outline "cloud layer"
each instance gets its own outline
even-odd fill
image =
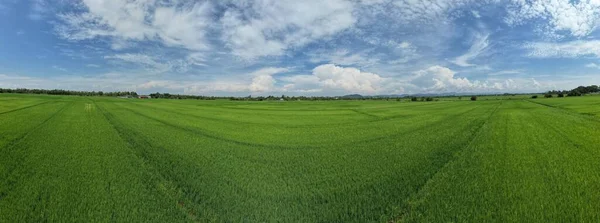
[[[555,88],[567,89],[592,77],[600,56],[600,40],[597,29],[600,21],[600,1],[540,0],[327,0],[252,0],[206,0],[194,1],[172,0],[42,0],[20,1],[8,0],[0,3],[0,15],[19,22],[18,16],[24,16],[31,24],[18,24],[18,29],[5,32],[18,37],[6,38],[10,45],[26,46],[21,39],[26,39],[37,44],[26,52],[27,62],[36,63],[40,70],[26,70],[13,65],[0,66],[2,86],[36,86],[46,88],[58,86],[89,89],[119,89],[199,94],[241,95],[246,94],[309,94],[314,95],[431,93],[454,92],[525,92],[549,90]],[[16,7],[29,8],[27,15],[15,15],[7,12]],[[14,60],[21,47],[0,55]],[[43,31],[28,29],[32,24],[39,25]],[[31,41],[29,35],[41,38]]]

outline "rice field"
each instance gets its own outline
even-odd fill
[[[427,102],[369,101],[306,101],[266,102],[174,100],[147,100],[98,97],[71,97],[0,94],[0,222],[596,222],[600,216],[600,96],[540,99],[484,100],[473,101],[461,100]]]

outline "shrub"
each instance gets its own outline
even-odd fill
[[[414,102],[416,102],[418,100],[417,97],[411,97],[411,99],[410,100]]]
[[[558,96],[560,98],[564,97],[564,94],[563,93],[559,93]]]
[[[545,94],[544,97],[547,98],[551,98],[554,96],[551,94]]]
[[[537,99],[539,97],[536,95],[531,96],[532,99]]]
[[[476,101],[477,100],[477,96],[472,96],[471,99],[471,101]]]
[[[433,98],[432,97],[428,97],[427,96],[426,101],[433,101]]]

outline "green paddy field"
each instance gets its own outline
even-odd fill
[[[337,222],[594,222],[600,219],[600,96],[536,99],[494,97],[474,101],[444,100],[432,102],[362,101],[311,101],[261,102],[174,100],[148,100],[93,97],[0,94],[0,222]]]

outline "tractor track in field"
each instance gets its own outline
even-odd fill
[[[270,148],[275,149],[286,150],[309,149],[316,149],[319,147],[311,147],[303,146],[293,147],[274,145],[260,144],[241,141],[231,139],[223,137],[216,136],[214,135],[198,129],[186,127],[170,123],[166,121],[153,117],[147,115],[131,109],[121,106],[121,108],[137,115],[145,118],[162,124],[167,126],[188,132],[197,135],[212,139],[217,140],[228,143],[246,146],[253,147]]]
[[[354,112],[358,114],[364,115],[372,118],[380,119],[382,117],[369,113],[368,113],[364,111],[362,111],[358,109],[349,109],[349,110]]]
[[[327,127],[355,125],[355,126],[373,123],[373,122],[384,121],[393,119],[401,117],[409,117],[414,116],[404,114],[395,116],[391,118],[384,118],[370,114],[369,113],[370,117],[375,117],[378,119],[360,122],[358,121],[340,122],[335,123],[319,124],[308,124],[294,125],[274,123],[247,122],[242,121],[232,120],[217,118],[213,118],[200,115],[193,114],[182,112],[164,109],[159,108],[140,103],[131,103],[132,105],[150,108],[163,112],[171,113],[207,120],[218,122],[223,122],[232,124],[243,125],[258,125],[263,126],[284,128],[288,129],[307,128],[320,128]],[[334,110],[337,111],[353,111],[346,109]],[[357,111],[354,112],[361,114],[361,113]],[[187,109],[194,109],[192,108],[184,108]],[[259,108],[254,110],[260,110]],[[262,110],[269,111],[264,109]]]
[[[95,106],[102,114],[104,118],[116,132],[121,140],[126,143],[127,146],[137,158],[142,160],[141,165],[145,167],[148,173],[150,180],[156,183],[155,185],[149,185],[149,189],[161,192],[166,196],[173,199],[180,211],[184,214],[191,220],[198,223],[198,217],[194,212],[194,208],[185,204],[190,204],[194,205],[196,204],[184,196],[177,195],[177,191],[181,191],[181,186],[175,182],[177,180],[172,180],[165,176],[165,173],[161,172],[159,168],[153,165],[154,161],[150,154],[148,154],[147,149],[149,148],[166,153],[167,151],[161,148],[154,146],[145,138],[132,130],[127,130],[121,127],[122,123],[116,120],[113,115],[102,107],[97,105],[96,101],[92,101]],[[176,189],[169,191],[162,191],[158,189],[159,185],[176,185]]]
[[[195,211],[202,210],[207,211],[197,202],[204,202],[207,200],[198,200],[204,198],[201,194],[196,193],[192,186],[181,183],[181,179],[170,177],[174,173],[164,172],[158,165],[156,156],[174,157],[180,157],[170,152],[162,147],[153,145],[148,139],[137,131],[125,126],[123,122],[116,120],[114,115],[106,110],[101,106],[99,106],[94,102],[96,106],[103,115],[106,120],[117,133],[120,139],[124,141],[135,156],[142,160],[142,164],[147,170],[149,179],[157,184],[150,190],[156,190],[174,201],[175,206],[193,222],[209,222],[204,218],[211,217],[212,212],[208,210],[208,216],[205,212],[205,216],[200,216]],[[186,162],[180,158],[176,161],[160,159],[170,165],[181,165]],[[169,189],[157,189],[164,185],[170,185],[174,187]],[[187,165],[197,168],[202,168],[194,163],[188,163]],[[160,153],[159,155],[152,155],[147,149]]]
[[[16,138],[11,141],[6,145],[0,149],[0,153],[1,151],[5,156],[8,152],[6,151],[15,147],[21,143],[29,136],[36,131],[41,128],[47,123],[52,120],[60,114],[67,107],[73,103],[67,103],[39,124],[33,127],[26,133]],[[0,178],[1,179],[10,179],[10,176],[13,175],[16,168],[22,165],[23,161],[27,157],[12,157],[16,162],[18,159],[17,165],[12,165],[8,169],[5,175]],[[6,190],[0,192],[0,201],[7,196],[14,186],[17,180],[7,180],[7,186]]]
[[[592,114],[592,115],[586,113],[582,113],[565,108],[557,106],[545,104],[543,103],[530,100],[525,100],[531,103],[546,107],[562,111],[568,114],[575,115],[586,118],[587,119],[595,122],[600,123],[600,117],[597,116]]]
[[[396,222],[404,222],[405,218],[411,213],[409,201],[419,196],[422,192],[442,170],[443,170],[456,160],[460,155],[463,152],[473,144],[481,135],[481,130],[484,126],[488,124],[491,119],[496,113],[498,109],[502,106],[503,102],[501,101],[494,109],[491,113],[474,131],[474,135],[471,139],[467,141],[466,145],[456,151],[452,153],[451,158],[449,159],[442,165],[422,184],[418,186],[416,191],[413,195],[408,197],[403,203],[400,213],[397,217],[387,222],[395,223]]]
[[[277,110],[269,109],[239,108],[235,108],[235,110],[265,111],[299,111],[304,112],[327,111],[350,111],[358,114],[367,116],[376,119],[364,121],[355,121],[334,123],[322,124],[294,125],[284,125],[276,123],[270,123],[248,122],[215,118],[181,112],[163,109],[148,105],[144,103],[128,102],[135,105],[155,109],[164,112],[172,113],[204,119],[213,121],[230,123],[234,124],[251,125],[258,125],[280,127],[293,129],[296,128],[328,127],[336,126],[361,125],[370,124],[385,121],[396,120],[394,119],[413,117],[418,114],[397,114],[389,116],[379,116],[363,111],[357,108],[353,109],[346,109],[314,110]],[[417,105],[411,105],[414,107],[429,107],[440,104],[428,103],[424,103]],[[384,107],[385,109],[400,108],[404,106],[387,106],[389,107]],[[188,106],[184,106],[181,108],[191,110],[195,109]],[[459,107],[455,105],[450,107],[446,106],[444,109]],[[230,109],[229,107],[225,106],[220,108]]]
[[[336,125],[345,125],[352,124],[352,122],[339,123],[331,124],[325,124],[317,125],[313,124],[309,125],[285,125],[274,123],[247,122],[232,120],[222,119],[218,118],[214,118],[198,115],[181,112],[163,109],[151,106],[145,104],[135,103],[131,103],[132,105],[150,108],[163,112],[176,114],[207,120],[218,122],[222,122],[241,125],[257,125],[277,127],[290,128],[299,128],[320,127]],[[191,108],[185,108],[188,109],[193,109]]]
[[[414,129],[409,129],[401,132],[397,132],[392,134],[372,138],[353,142],[348,144],[367,143],[371,143],[386,139],[387,138],[394,137],[410,133],[411,132],[415,132],[424,130],[436,125],[440,123],[446,122],[447,120],[459,117],[475,110],[482,106],[477,106],[475,107],[470,109],[466,111],[445,117],[443,119],[418,127]]]
[[[583,148],[585,152],[591,155],[594,155],[594,153],[590,152],[589,149],[585,148],[585,146],[573,140],[569,135],[564,133],[564,131],[561,131],[557,126],[548,124],[547,122],[543,122],[539,117],[535,115],[531,115],[532,118],[539,124],[546,127],[546,128],[550,129],[558,136],[562,139],[564,139],[570,144],[576,148],[580,149]],[[589,117],[576,112],[558,107],[550,106],[546,106],[560,111],[565,111],[564,114],[579,117],[584,119],[588,119],[593,118],[595,121],[596,117]],[[532,103],[544,106],[546,105],[544,104],[538,103],[532,102]]]
[[[26,106],[11,110],[7,111],[0,112],[0,115],[6,114],[19,111],[30,108],[38,106],[49,103],[51,101],[44,101],[46,102],[42,102],[37,104]]]

